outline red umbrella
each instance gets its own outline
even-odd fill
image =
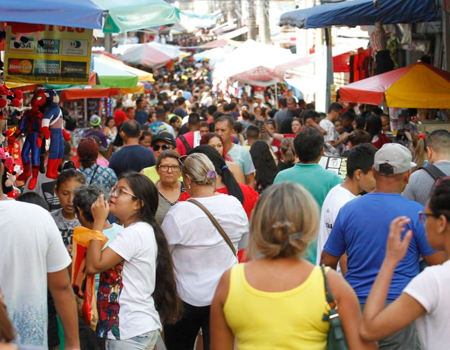
[[[348,102],[355,102],[376,105],[381,105],[384,100],[389,107],[408,108],[450,108],[450,73],[427,64],[419,62],[415,64],[386,73],[365,79],[342,87],[339,91],[341,100]]]

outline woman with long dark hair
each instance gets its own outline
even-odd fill
[[[384,144],[389,143],[391,142],[389,138],[385,135],[382,132],[382,122],[380,117],[379,116],[371,115],[367,120],[366,126],[366,130],[371,136],[371,144],[378,149],[380,149]]]
[[[268,145],[265,141],[258,140],[251,146],[250,153],[256,170],[256,174],[255,178],[256,182],[256,190],[260,193],[266,188],[272,184],[277,174],[277,166],[271,153]]]
[[[92,207],[94,221],[93,230],[101,231],[110,210],[124,225],[124,230],[117,235],[107,248],[103,250],[100,241],[91,241],[86,255],[86,270],[88,274],[101,273],[98,298],[99,321],[97,327],[97,336],[107,338],[106,349],[153,349],[164,323],[175,323],[179,318],[181,306],[176,287],[172,259],[165,235],[155,218],[159,198],[157,188],[146,176],[133,172],[122,174],[117,184],[111,191],[109,204],[102,194]]]
[[[247,185],[238,183],[231,172],[222,156],[214,149],[210,146],[205,145],[201,145],[190,151],[189,154],[200,153],[205,154],[213,164],[217,173],[216,188],[216,192],[233,196],[241,202],[248,217],[249,218],[254,207],[259,197],[259,195],[254,189]],[[187,191],[180,196],[180,201],[184,201],[191,197]]]

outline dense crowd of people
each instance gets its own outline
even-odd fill
[[[26,184],[18,200],[7,200],[0,186],[0,289],[0,349],[58,349],[62,343],[65,349],[195,349],[326,349],[330,332],[342,332],[348,349],[445,349],[450,338],[447,332],[450,268],[446,261],[450,247],[450,132],[440,129],[427,134],[413,134],[408,148],[401,134],[391,135],[389,116],[375,108],[368,110],[333,102],[324,114],[286,90],[276,106],[271,104],[271,91],[224,93],[210,86],[206,64],[181,66],[168,80],[164,69],[158,74],[151,94],[117,101],[111,117],[92,116],[74,155],[66,157],[56,181],[40,173],[37,187],[31,191]],[[325,168],[324,158],[341,158],[346,174]],[[96,276],[94,293],[87,288],[89,276]],[[85,280],[73,282],[79,268]],[[80,241],[87,242],[83,252]],[[88,323],[87,315],[96,315]],[[329,322],[339,316],[340,322]]]

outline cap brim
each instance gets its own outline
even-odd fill
[[[417,166],[417,164],[413,162],[411,162],[411,169]]]

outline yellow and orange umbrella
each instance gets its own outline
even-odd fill
[[[342,101],[349,102],[354,102],[375,105],[381,105],[384,100],[388,107],[409,108],[450,109],[450,72],[445,71],[421,62],[409,66],[372,77],[350,84],[340,88],[340,97]]]

